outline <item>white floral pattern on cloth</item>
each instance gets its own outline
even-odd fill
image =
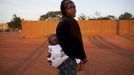
[[[55,45],[49,45],[48,48],[48,59],[47,57],[48,61],[52,67],[56,68],[60,66],[68,57],[63,51],[60,45],[59,44]]]

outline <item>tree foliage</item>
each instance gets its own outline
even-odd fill
[[[112,15],[108,15],[103,17],[102,15],[101,17],[99,12],[94,13],[97,14],[95,15],[99,17],[92,17],[94,18],[88,17],[84,14],[82,14],[77,17],[78,20],[134,20],[134,18],[132,14],[128,12],[126,12],[120,15],[118,18]],[[56,19],[60,20],[58,19],[61,19],[62,15],[60,11],[50,11],[44,15],[41,15],[39,20],[48,20],[52,19],[52,20]]]
[[[115,20],[116,19],[115,16],[111,15],[109,15],[105,17],[101,17],[95,18],[98,20]]]
[[[83,14],[81,14],[78,18],[78,20],[134,20],[134,16],[130,13],[128,12],[124,12],[126,13],[121,14],[118,18],[112,15],[108,15],[104,17],[100,16],[101,17],[92,17],[94,18],[88,17],[88,18]]]
[[[116,20],[116,17],[112,15],[109,15],[105,17],[101,17],[95,18],[97,17],[90,18],[89,16],[88,20]]]
[[[51,11],[45,14],[46,15],[41,15],[39,20],[48,20],[53,19],[51,20],[57,19],[61,19],[61,12],[59,11]]]
[[[112,15],[108,15],[107,18],[109,18],[111,20],[116,20],[117,18],[116,17]]]
[[[17,17],[14,13],[13,18],[10,22],[8,22],[9,27],[13,29],[14,32],[16,29],[21,29],[22,27],[21,23],[22,19],[21,21],[20,17]]]
[[[78,20],[86,20],[88,18],[83,14],[81,14],[78,18]]]
[[[132,14],[128,12],[124,12],[126,13],[120,15],[118,19],[121,20],[128,20],[132,19]]]

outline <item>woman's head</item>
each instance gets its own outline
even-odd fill
[[[63,0],[61,3],[60,7],[62,15],[66,17],[73,18],[75,17],[76,11],[75,5],[73,1],[69,0]]]

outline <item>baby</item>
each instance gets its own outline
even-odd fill
[[[58,38],[57,38],[56,34],[51,34],[48,38],[49,45],[48,46],[48,50],[49,48],[48,53],[48,60],[49,62],[52,66],[53,67],[57,68],[58,67],[68,58],[69,58],[64,52],[59,44]],[[80,59],[76,59],[77,64],[78,64],[82,61]]]
[[[68,57],[63,51],[60,45],[59,44],[58,38],[57,38],[56,34],[51,34],[48,38],[49,45],[48,46],[48,61],[52,67],[57,68],[65,61]]]

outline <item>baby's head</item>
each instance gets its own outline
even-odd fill
[[[59,43],[58,39],[56,34],[52,34],[48,36],[48,40],[50,45],[55,45]]]

